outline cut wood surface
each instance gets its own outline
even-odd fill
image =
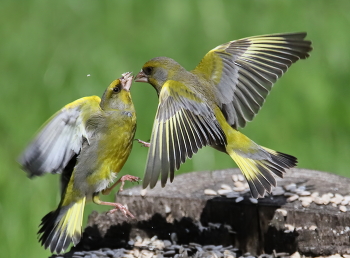
[[[234,233],[230,243],[244,252],[249,252],[253,254],[272,253],[273,250],[291,253],[298,251],[303,255],[314,256],[350,253],[350,179],[328,173],[303,169],[293,169],[285,175],[284,179],[277,179],[278,188],[270,195],[255,201],[246,190],[239,192],[230,191],[229,187],[237,190],[237,182],[233,182],[232,175],[240,175],[238,168],[208,172],[194,172],[176,176],[173,183],[168,183],[165,188],[161,188],[159,182],[154,189],[142,190],[141,186],[136,186],[125,190],[116,196],[116,201],[127,205],[130,211],[137,218],[132,223],[151,219],[155,214],[159,214],[165,218],[167,222],[179,221],[184,217],[189,217],[205,226],[209,223],[217,223],[229,225]],[[119,213],[109,214],[95,214],[90,216],[88,225],[97,227],[102,235],[106,233],[110,226],[115,225],[124,220]],[[205,195],[205,191],[210,194],[218,195]]]

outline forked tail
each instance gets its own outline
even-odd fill
[[[49,213],[42,218],[41,226],[38,232],[40,238],[39,240],[45,248],[50,248],[51,253],[61,253],[65,251],[72,242],[74,246],[78,244],[81,238],[82,232],[82,225],[83,215],[85,203],[86,198],[85,197],[70,205],[66,206],[59,206],[56,210]]]
[[[272,186],[276,186],[276,180],[272,174],[282,177],[286,170],[290,168],[295,167],[297,163],[297,159],[293,156],[275,151],[264,147],[260,146],[246,136],[230,126],[227,122],[218,106],[215,110],[215,114],[226,136],[227,142],[226,151],[236,163],[247,180],[253,197],[256,198],[263,197],[266,192],[271,192]]]
[[[272,174],[274,174],[282,178],[287,169],[295,167],[297,163],[297,159],[293,156],[272,150],[258,145],[247,137],[239,132],[235,130],[235,139],[231,143],[226,146],[226,151],[236,163],[247,180],[253,197],[257,198],[265,196],[266,191],[270,193],[272,189],[272,186],[276,186],[276,180]]]

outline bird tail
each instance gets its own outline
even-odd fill
[[[49,247],[52,253],[61,253],[65,251],[72,242],[74,246],[78,244],[81,238],[82,232],[82,225],[83,215],[86,198],[83,198],[78,200],[78,201],[66,206],[59,205],[59,206],[56,210],[49,213],[43,217],[38,234],[40,238],[39,241],[45,248],[45,249]]]
[[[263,197],[266,191],[270,193],[273,186],[276,186],[276,180],[273,175],[274,174],[282,178],[287,169],[295,167],[297,163],[297,159],[293,156],[279,152],[260,146],[238,131],[231,128],[231,129],[228,135],[226,150],[227,152],[236,163],[247,180],[253,197],[256,198]]]

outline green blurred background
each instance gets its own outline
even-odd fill
[[[58,187],[58,176],[49,175],[31,180],[20,169],[15,160],[44,121],[66,104],[80,97],[92,95],[101,95],[110,82],[126,71],[138,72],[146,60],[158,56],[172,57],[188,69],[193,69],[207,51],[222,43],[239,38],[268,33],[306,31],[314,47],[311,58],[297,63],[278,82],[258,116],[242,131],[261,145],[297,156],[299,160],[299,167],[327,171],[345,176],[350,176],[348,169],[350,153],[349,145],[350,131],[349,106],[350,56],[350,1],[345,1],[203,1],[109,1],[77,0],[45,1],[41,0],[13,1],[1,0],[0,5],[0,122],[0,208],[1,256],[12,257],[47,257],[50,253],[42,248],[37,241],[36,234],[40,220],[46,213],[56,208],[59,200]],[[132,89],[133,99],[137,110],[138,122],[137,137],[148,141],[157,104],[157,97],[153,88],[146,84],[135,83]],[[210,148],[205,148],[182,166],[180,172],[222,169],[236,166],[229,157]],[[122,173],[142,176],[148,149],[135,145],[130,157]],[[88,204],[85,217],[93,210],[106,211],[108,207]],[[103,198],[113,200],[113,195]]]

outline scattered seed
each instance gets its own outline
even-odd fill
[[[238,174],[238,180],[240,181],[244,181],[244,176],[240,174]]]
[[[348,200],[344,198],[344,200],[339,204],[344,205],[348,205],[349,204],[349,200]]]
[[[308,229],[313,231],[317,229],[317,226],[315,225],[313,225],[309,227],[310,228]]]
[[[297,193],[301,196],[310,196],[311,194],[311,192],[307,191],[302,191],[299,193]]]
[[[216,196],[217,194],[217,192],[211,189],[205,189],[204,192],[205,196],[206,195]]]
[[[239,188],[244,187],[244,183],[240,182],[242,181],[236,181],[238,182],[234,182],[234,184],[233,184],[235,188]]]
[[[232,191],[232,190],[231,186],[230,186],[226,184],[222,184],[221,187],[221,189],[228,190]]]
[[[290,191],[294,191],[298,188],[297,187],[295,183],[292,183],[284,186],[285,190]]]
[[[241,196],[239,197],[234,201],[237,203],[243,201],[244,198]]]
[[[226,196],[228,198],[235,198],[240,197],[240,194],[235,192],[229,192],[231,193],[227,193]]]
[[[340,211],[345,212],[347,211],[347,208],[345,206],[341,205],[340,204],[339,209]]]
[[[276,196],[285,194],[285,192],[282,187],[277,187],[272,190],[272,195]]]
[[[170,250],[165,252],[164,253],[163,255],[165,256],[169,256],[172,255],[176,253],[174,250]],[[137,256],[136,255],[136,257],[137,257]]]
[[[170,237],[172,242],[173,242],[175,245],[178,240],[177,234],[174,232],[172,233],[171,233]]]
[[[327,194],[330,198],[334,197],[334,194],[333,193],[329,193]]]
[[[224,195],[228,193],[232,192],[232,189],[228,190],[229,189],[220,189],[216,192],[220,195]]]
[[[147,192],[147,189],[142,189],[140,192],[141,197],[142,196],[145,196]]]
[[[232,175],[232,179],[235,183],[236,182],[238,181],[238,176],[239,175],[236,174]]]
[[[289,197],[295,195],[295,193],[290,192],[286,192],[285,191],[284,196]]]
[[[326,205],[330,202],[330,198],[332,198],[327,194],[323,194],[321,198],[322,198],[324,206],[325,205]]]
[[[303,201],[302,202],[302,206],[305,207],[305,208],[310,206],[311,202]]]
[[[340,204],[343,200],[344,199],[343,196],[336,194],[333,198],[329,199],[331,200],[329,201],[335,204]]]
[[[168,247],[172,245],[170,241],[168,240],[163,240],[164,246],[167,247]]]
[[[313,200],[316,204],[321,205],[325,204],[324,203],[324,200],[320,197],[316,197],[314,198],[313,199]]]
[[[238,192],[242,192],[246,190],[246,188],[244,187],[235,187],[234,186],[233,191]]]
[[[249,198],[250,202],[254,204],[257,204],[258,202],[258,200],[254,198]]]
[[[311,198],[312,196],[314,198],[319,196],[319,193],[318,192],[314,192],[311,194]]]
[[[296,195],[293,195],[288,198],[287,197],[287,202],[292,202],[298,200],[299,196],[295,194]]]

